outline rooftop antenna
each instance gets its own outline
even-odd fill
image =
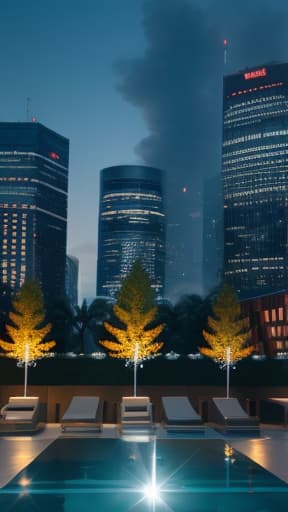
[[[227,62],[227,56],[228,44],[228,40],[225,38],[223,41],[224,57],[224,66],[226,66]]]
[[[28,97],[26,99],[26,121],[29,122],[30,120],[30,111],[31,99],[32,98]]]

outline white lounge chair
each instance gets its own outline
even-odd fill
[[[0,415],[1,413],[0,424],[0,431],[5,432],[18,432],[22,431],[32,432],[39,430],[40,426],[39,419],[39,397],[22,397],[24,396],[16,397],[9,397],[9,402],[1,408]]]
[[[122,432],[137,431],[142,430],[146,431],[153,428],[152,409],[152,405],[149,397],[134,397],[131,396],[127,397],[122,397],[122,401],[120,407],[120,425]]]
[[[212,398],[209,409],[209,421],[216,423],[219,427],[227,432],[238,431],[259,431],[259,418],[250,416],[247,413],[241,406],[237,398]]]
[[[166,396],[161,398],[164,414],[163,425],[167,432],[188,432],[203,431],[203,422],[201,416],[195,411],[187,396]]]
[[[103,424],[103,420],[102,416],[103,412],[103,405],[99,397],[91,396],[74,396],[71,401],[61,420],[61,426],[62,432],[69,430],[92,430],[101,431]]]

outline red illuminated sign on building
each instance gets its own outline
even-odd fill
[[[50,152],[49,155],[49,157],[55,160],[59,160],[60,158],[60,157],[57,153],[53,152]]]
[[[267,74],[267,70],[264,66],[263,68],[248,72],[244,73],[244,76],[245,80],[256,79],[254,78],[265,77]]]

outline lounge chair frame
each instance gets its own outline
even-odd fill
[[[153,422],[152,405],[149,397],[141,397],[128,396],[122,397],[122,401],[120,405],[119,415],[119,419],[120,429],[122,433],[140,431],[150,431],[153,427]]]
[[[12,396],[9,399],[8,403],[1,408],[0,415],[0,433],[11,433],[15,432],[33,433],[38,431],[43,426],[40,423],[39,418],[40,408],[39,397]]]
[[[225,433],[234,432],[259,432],[259,418],[255,416],[249,416],[240,404],[237,398],[231,398],[217,397],[210,400],[208,410],[209,420],[216,424],[220,430],[227,432]]]
[[[203,421],[200,415],[196,412],[187,396],[166,396],[161,398],[163,415],[162,425],[168,433],[186,432],[202,432],[204,428]]]
[[[91,396],[74,396],[71,400],[61,420],[61,430],[63,433],[69,431],[95,431],[100,432],[103,427],[103,402],[99,397]]]

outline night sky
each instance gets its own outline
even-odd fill
[[[70,167],[68,221],[68,252],[80,258],[80,297],[94,298],[95,294],[99,182],[99,169],[110,165],[143,163],[167,170],[168,210],[168,223],[185,223],[186,237],[183,265],[187,269],[186,290],[174,286],[174,297],[185,292],[201,292],[201,195],[203,179],[220,172],[221,157],[222,76],[226,74],[273,61],[288,60],[288,0],[243,0],[237,4],[229,0],[28,0],[2,0],[0,6],[1,83],[1,121],[25,121],[33,116],[40,122],[70,139]],[[223,38],[229,41],[226,67],[223,61]],[[183,198],[183,186],[188,190]]]

